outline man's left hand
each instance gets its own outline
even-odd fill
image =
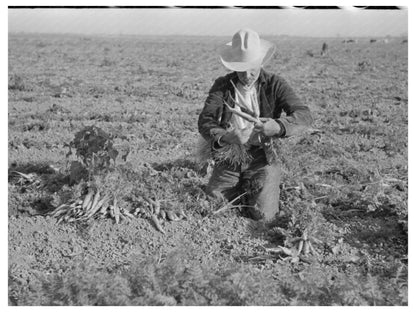
[[[281,129],[280,124],[273,119],[271,118],[259,118],[261,122],[256,124],[255,123],[254,131],[257,132],[263,133],[265,136],[270,137],[279,134]]]

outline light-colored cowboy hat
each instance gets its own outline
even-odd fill
[[[260,38],[257,32],[247,28],[240,30],[236,33],[234,35],[231,42],[227,43],[225,47],[220,50],[220,57],[223,65],[230,70],[239,72],[244,71],[260,66],[268,61],[275,51],[275,47],[273,43]]]

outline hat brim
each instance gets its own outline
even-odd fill
[[[225,67],[233,71],[241,72],[242,71],[246,71],[253,68],[258,67],[268,62],[275,51],[275,47],[274,44],[266,40],[260,39],[260,44],[259,57],[250,61],[242,62],[237,59],[234,54],[231,46],[231,42],[227,43],[226,47],[223,47],[220,52],[220,57],[221,61]]]

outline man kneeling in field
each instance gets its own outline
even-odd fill
[[[271,221],[279,211],[279,203],[281,170],[277,157],[275,146],[282,143],[280,139],[300,133],[305,128],[311,125],[312,119],[309,108],[302,103],[287,83],[280,76],[265,72],[262,67],[274,53],[275,47],[271,42],[261,39],[255,31],[248,29],[242,29],[233,36],[232,41],[226,45],[220,53],[220,57],[224,66],[233,72],[217,79],[211,88],[198,121],[199,132],[209,145],[211,155],[216,162],[206,190],[208,194],[217,197],[225,197],[228,201],[239,197],[240,203],[247,206],[248,215],[253,219]]]

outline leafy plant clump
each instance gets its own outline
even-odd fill
[[[227,163],[236,166],[247,163],[253,159],[248,153],[245,148],[240,145],[235,144],[227,145],[215,151],[212,150],[211,142],[205,140],[204,138],[200,137],[197,143],[195,154],[197,161],[202,165],[211,161],[215,161],[217,164]]]
[[[72,149],[75,149],[75,154],[88,171],[91,178],[94,174],[107,171],[111,168],[111,159],[115,166],[116,159],[120,152],[114,147],[114,142],[115,136],[107,133],[98,127],[94,126],[88,126],[75,134],[75,138],[68,144],[69,150],[67,157],[72,154]],[[124,161],[129,153],[129,149],[120,156]],[[125,137],[121,138],[125,140]]]

